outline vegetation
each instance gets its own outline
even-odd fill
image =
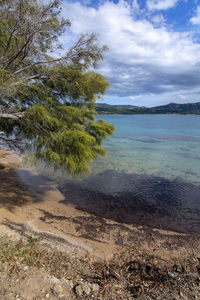
[[[46,289],[50,287],[47,283],[48,278],[53,278],[60,284],[70,282],[71,286],[69,290],[70,294],[69,299],[81,299],[88,300],[93,298],[99,300],[105,299],[109,300],[154,299],[162,300],[173,299],[185,299],[199,299],[199,265],[194,265],[194,257],[184,261],[183,257],[181,263],[178,258],[176,262],[168,262],[167,259],[162,259],[138,252],[134,248],[125,247],[123,252],[119,252],[108,262],[93,260],[89,255],[81,256],[77,254],[67,253],[56,250],[52,250],[49,245],[42,246],[38,239],[30,237],[26,240],[18,240],[14,241],[5,236],[0,238],[0,277],[2,284],[0,294],[4,299],[6,294],[14,290],[10,282],[18,281],[18,293],[21,293],[20,288],[28,275],[31,277],[34,288],[36,291],[37,274],[37,270],[43,271],[43,286],[44,294],[40,289],[40,295],[35,294],[37,299],[44,299],[48,291],[50,299],[59,299],[54,294],[53,283],[50,291]],[[98,288],[96,295],[89,294],[87,290],[83,291],[82,295],[77,294],[77,286],[82,285],[88,285],[95,284]],[[30,289],[24,282],[24,289]]]
[[[100,97],[106,90],[108,83],[104,77],[93,70],[103,58],[103,53],[107,48],[98,44],[95,34],[87,35],[81,35],[75,44],[69,49],[61,49],[59,42],[60,35],[67,30],[71,22],[62,18],[59,0],[40,1],[32,0],[0,0],[0,139],[23,152],[28,149],[32,151],[35,159],[41,159],[57,168],[61,167],[69,171],[72,176],[90,170],[89,163],[99,155],[105,155],[105,150],[101,145],[104,138],[113,133],[114,127],[103,120],[95,121],[95,105],[96,97]],[[60,52],[65,54],[56,57],[48,54]]]
[[[97,112],[100,114],[194,114],[199,115],[200,113],[200,102],[196,103],[192,103],[182,104],[171,103],[167,105],[159,106],[150,108],[146,107],[142,107],[127,105],[118,105],[98,104],[97,107]]]

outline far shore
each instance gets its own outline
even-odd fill
[[[176,116],[176,115],[181,116],[200,116],[200,114],[184,113],[186,114],[182,113],[164,113],[166,114],[162,113],[161,114],[155,113],[157,114],[150,113],[146,113],[142,114],[138,113],[139,114],[135,113],[131,114],[121,113],[107,113],[103,112],[101,113],[96,114],[99,115],[104,115],[102,116],[113,115],[134,116],[143,116],[147,115],[150,116],[148,115],[157,116],[166,116],[170,115],[171,117],[171,115]]]

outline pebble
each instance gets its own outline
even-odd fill
[[[53,292],[55,296],[60,296],[58,295],[62,294],[63,290],[61,286],[59,285],[55,285],[53,289]]]
[[[91,291],[91,289],[89,285],[90,284],[84,283],[83,284],[79,284],[76,288],[76,290],[75,288],[76,292],[79,296],[83,296],[84,294],[89,295],[90,295]]]
[[[60,294],[58,298],[62,300],[66,300],[67,299],[65,295],[63,294],[61,294],[61,296]]]
[[[144,300],[153,300],[149,297],[151,296],[145,296],[141,299]]]
[[[180,290],[179,294],[182,298],[183,296],[183,294]]]
[[[91,286],[93,294],[96,295],[98,294],[99,290],[99,285],[97,284],[92,284]]]
[[[173,279],[177,276],[176,275],[170,272],[168,272],[168,276]]]
[[[46,293],[46,298],[49,298],[50,297],[49,292],[47,295]]]
[[[67,287],[70,287],[72,289],[74,285],[72,280],[64,279],[63,282],[69,286]]]
[[[60,283],[60,280],[54,276],[47,276],[45,279],[52,282],[52,283],[56,284]]]
[[[82,296],[86,295],[89,296],[89,295],[93,296],[93,297],[98,295],[99,291],[99,285],[97,284],[92,284],[85,282],[86,283],[81,282],[78,286],[76,286],[75,290],[77,295]]]

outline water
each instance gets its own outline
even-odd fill
[[[103,143],[108,153],[107,158],[96,164],[94,168],[94,172],[98,172],[101,170],[110,169],[127,173],[143,174],[157,176],[161,176],[168,179],[180,178],[199,185],[200,167],[200,116],[196,116],[188,115],[184,116],[180,115],[120,115],[105,115],[100,117],[116,126],[115,134]]]
[[[108,154],[106,158],[98,159],[92,167],[93,171],[89,177],[78,180],[74,180],[63,177],[63,183],[58,179],[58,186],[61,192],[67,196],[63,202],[74,204],[79,208],[97,215],[120,222],[129,224],[147,226],[181,232],[196,234],[200,234],[200,120],[200,116],[184,115],[116,115],[97,116],[116,126],[115,134],[103,142]]]

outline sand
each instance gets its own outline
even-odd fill
[[[11,153],[0,149],[0,228],[1,234],[33,236],[38,236],[42,238],[43,243],[50,243],[55,247],[64,251],[78,251],[82,253],[88,253],[95,259],[109,260],[116,253],[129,246],[135,248],[135,253],[146,253],[172,262],[189,257],[200,257],[200,238],[196,235],[192,235],[166,231],[144,226],[134,226],[123,223],[119,223],[79,209],[74,205],[67,203],[66,196],[61,193],[54,182],[34,172],[30,169],[20,167],[19,158]]]

